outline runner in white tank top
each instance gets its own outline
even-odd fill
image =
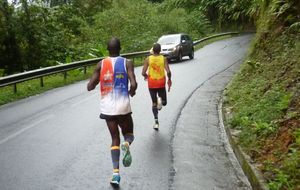
[[[93,90],[100,82],[101,98],[100,103],[101,111],[100,118],[105,119],[112,138],[111,153],[113,168],[113,174],[110,183],[113,185],[119,185],[121,178],[119,172],[119,165],[120,149],[122,149],[123,157],[123,165],[126,167],[130,166],[132,160],[129,148],[134,139],[133,128],[133,123],[131,115],[131,109],[129,99],[129,95],[134,97],[137,86],[135,77],[133,64],[131,60],[120,57],[120,52],[121,48],[119,39],[113,37],[108,43],[107,49],[108,49],[110,56],[97,64],[97,66],[87,86],[88,91]],[[120,145],[119,128],[120,126],[125,141]],[[130,87],[128,91],[128,79],[130,83]]]

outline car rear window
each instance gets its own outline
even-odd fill
[[[175,44],[181,43],[180,42],[180,35],[168,35],[160,37],[158,41],[156,42],[162,45]]]

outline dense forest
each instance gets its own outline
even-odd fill
[[[149,1],[145,0],[16,0],[12,1],[4,0],[0,0],[0,73],[2,76],[24,71],[101,56],[105,53],[105,45],[107,40],[112,36],[116,36],[121,39],[123,47],[122,52],[142,51],[148,49],[151,45],[160,35],[168,33],[185,32],[189,34],[194,38],[199,38],[216,31],[231,27],[237,29],[246,26],[251,25],[258,15],[259,10],[256,1],[246,0],[241,1],[231,0],[198,1],[180,0],[166,0],[162,1],[156,0]]]
[[[148,0],[15,0],[11,1],[0,0],[0,76],[6,75],[49,66],[106,55],[106,41],[113,36],[120,37],[122,45],[122,53],[147,50],[160,35],[170,33],[184,32],[189,34],[195,39],[217,32],[232,30],[242,31],[255,28],[256,32],[252,46],[239,74],[233,80],[227,90],[225,103],[226,109],[230,116],[227,124],[238,131],[238,142],[262,172],[268,186],[272,190],[289,190],[300,189],[300,51],[300,0]]]

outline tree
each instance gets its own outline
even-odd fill
[[[13,15],[14,7],[9,5],[7,1],[8,0],[3,0],[1,4],[0,5],[0,68],[5,70],[4,71],[5,76],[6,75],[14,73],[14,72],[22,70],[23,68],[21,61],[20,51],[17,42],[15,26],[16,26],[16,22],[14,17]]]
[[[233,25],[238,25],[243,26],[248,24],[252,24],[254,19],[256,19],[261,7],[261,4],[265,2],[264,0],[209,0],[211,1],[203,0],[198,1],[194,0],[165,0],[165,4],[169,5],[170,9],[179,7],[187,9],[190,12],[199,11],[198,15],[204,16],[216,27],[220,29],[225,27],[229,27]]]

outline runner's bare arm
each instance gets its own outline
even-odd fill
[[[146,74],[149,64],[149,58],[147,57],[144,62],[143,68],[142,71],[142,76],[143,74],[145,81],[148,77],[147,72]]]
[[[87,85],[87,90],[90,91],[94,89],[95,89],[95,88],[99,82],[99,77],[101,69],[101,62],[99,62],[96,67],[92,76],[90,79],[89,83]]]
[[[135,92],[137,88],[137,84],[135,75],[134,70],[134,68],[132,60],[127,59],[126,64],[128,77],[130,82],[130,86],[129,93],[132,98],[135,94]]]
[[[167,73],[168,78],[171,79],[171,73],[167,59],[168,58],[164,58],[165,60],[165,66],[164,64],[165,68],[165,69]]]
[[[167,73],[168,81],[167,82],[168,88],[168,92],[169,92],[172,85],[171,74],[171,73],[167,59],[165,57],[165,69]]]

